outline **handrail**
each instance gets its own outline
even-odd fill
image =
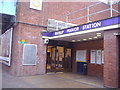
[[[87,15],[82,17],[70,20],[70,21],[74,21],[85,17],[91,16],[97,14],[110,10],[110,8],[108,9],[102,10],[98,12]]]
[[[120,13],[120,12],[114,9],[111,9],[114,11],[118,13]]]
[[[63,17],[71,15],[78,12],[88,8],[92,7],[101,3],[101,2],[94,4],[84,8],[74,11],[65,15],[62,15],[64,16],[57,18],[60,19],[58,18],[63,18]]]
[[[62,18],[66,17],[66,21],[67,23],[70,22],[78,20],[83,18],[88,17],[88,23],[89,21],[89,16],[90,16],[101,13],[107,11],[111,10],[110,11],[110,17],[112,17],[112,11],[114,11],[118,13],[120,13],[119,11],[112,8],[112,5],[114,4],[110,4],[110,7],[107,9],[102,10],[91,14],[89,14],[89,10],[90,8],[102,3],[103,2],[98,2],[100,3],[93,4],[84,8],[77,10],[62,16],[63,17],[59,17],[58,20]],[[78,12],[79,12],[86,9],[88,9],[88,15],[83,16],[78,18],[76,18],[69,20],[69,16]]]

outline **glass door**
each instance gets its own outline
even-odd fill
[[[71,72],[72,70],[72,64],[71,53],[71,49],[60,46],[48,46],[47,51],[47,66],[46,64],[47,68],[46,66],[47,72]]]
[[[63,72],[64,70],[63,65],[64,53],[64,47],[57,46],[56,51],[56,72]]]
[[[48,46],[47,49],[47,56],[46,67],[46,71],[49,72],[55,72],[56,68],[56,47],[52,46]]]
[[[56,47],[52,47],[51,50],[51,70],[52,72],[56,72]]]
[[[64,50],[65,52],[64,57],[65,55],[64,59],[63,64],[64,62],[64,71],[67,72],[71,72],[72,70],[72,62],[71,49],[69,48],[65,48]]]

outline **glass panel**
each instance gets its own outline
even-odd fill
[[[64,47],[57,47],[56,58],[56,71],[62,72],[63,70],[63,65],[64,53]]]
[[[72,64],[71,53],[71,49],[65,49],[65,55],[64,64],[64,68],[66,72],[71,72],[72,70]]]

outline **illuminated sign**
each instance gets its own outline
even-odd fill
[[[79,27],[77,27],[73,28],[67,29],[67,32],[71,32],[69,33],[79,31]]]
[[[54,33],[56,34],[54,35],[60,35],[64,33],[64,31],[59,31]]]
[[[57,31],[56,31],[49,33],[47,32],[43,33],[43,36],[47,36],[50,37],[62,35],[76,32],[84,31],[93,29],[107,26],[118,24],[120,23],[120,16],[116,16],[118,17],[109,18],[109,19],[102,20],[95,22],[90,23],[81,25],[79,26],[75,26],[70,28],[64,29]]]

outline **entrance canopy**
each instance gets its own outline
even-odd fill
[[[43,36],[42,37],[43,39],[47,39],[60,40],[73,42],[78,41],[83,41],[95,39],[103,38],[103,32],[104,30],[108,30],[118,28],[120,28],[120,16],[116,16],[118,17],[114,17],[103,20],[98,21],[94,22],[81,25],[65,29],[53,32],[43,32]]]

